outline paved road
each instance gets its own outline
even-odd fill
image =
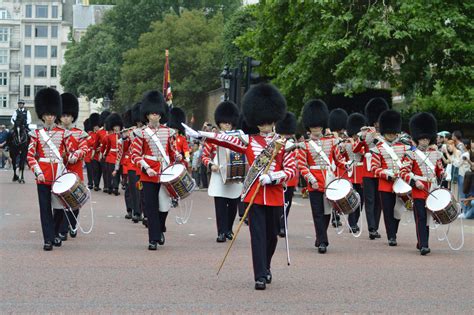
[[[95,225],[91,235],[82,234],[50,252],[43,252],[36,188],[29,173],[25,185],[10,183],[11,173],[0,170],[0,313],[100,313],[298,313],[366,313],[370,312],[397,313],[473,313],[473,277],[474,221],[463,221],[466,237],[464,248],[458,252],[450,250],[447,244],[436,240],[436,231],[432,232],[431,243],[432,254],[425,257],[420,256],[415,248],[415,226],[405,218],[399,233],[399,247],[389,247],[384,239],[369,241],[366,230],[360,239],[356,239],[346,232],[338,236],[331,227],[329,252],[321,256],[314,247],[314,233],[308,200],[297,198],[290,214],[290,240],[292,265],[287,267],[284,242],[280,241],[273,262],[274,282],[264,291],[254,291],[248,232],[244,227],[220,275],[216,277],[217,266],[225,251],[227,245],[215,243],[215,222],[213,206],[205,191],[193,193],[194,207],[189,223],[182,225],[176,225],[173,212],[169,217],[166,245],[154,253],[147,250],[147,234],[144,227],[124,219],[123,196],[116,197],[93,192]],[[460,225],[458,220],[453,226],[450,235],[454,243],[459,240]],[[90,211],[84,208],[80,217],[85,227],[89,227]]]

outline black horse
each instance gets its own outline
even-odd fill
[[[14,125],[8,136],[7,140],[7,144],[9,148],[10,153],[10,157],[12,161],[12,166],[14,173],[12,181],[17,181],[20,183],[25,183],[24,178],[24,171],[27,155],[29,140],[28,130],[25,128],[24,119],[20,116],[16,120]],[[17,165],[18,161],[19,177],[16,172]]]

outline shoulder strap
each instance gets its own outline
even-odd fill
[[[387,144],[388,143],[384,141],[382,144],[383,148],[385,149],[392,159],[397,165],[400,169],[402,168],[402,164],[399,158],[392,148],[392,147]]]
[[[61,161],[61,154],[60,154],[58,149],[54,143],[55,142],[52,142],[50,137],[46,134],[45,129],[41,129],[40,128],[39,133],[41,137],[45,143],[51,150],[59,161]]]
[[[159,150],[159,151],[168,166],[170,163],[170,162],[169,158],[164,149],[157,135],[148,127],[147,126],[144,130],[150,137],[157,146]]]
[[[332,166],[330,161],[328,157],[325,153],[323,149],[319,146],[312,140],[309,140],[308,142],[311,147],[315,150],[317,154],[321,156],[321,158],[326,162],[328,167],[329,166],[332,170]]]
[[[417,149],[413,152],[415,152],[420,159],[421,159],[422,163],[425,163],[433,174],[435,173],[435,167],[433,164],[428,158],[421,150]]]

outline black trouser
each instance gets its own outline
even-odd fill
[[[51,201],[51,185],[39,184],[38,183],[37,188],[40,212],[40,218],[42,229],[43,237],[45,242],[53,242],[55,237],[55,226],[53,216]]]
[[[127,212],[132,212],[133,206],[132,193],[131,195],[129,180],[128,173],[126,174],[122,174],[122,179],[123,185],[125,189],[124,194],[124,198]]]
[[[267,272],[271,267],[271,261],[276,248],[278,239],[277,239],[279,220],[280,207],[259,205],[253,204],[249,212],[249,227],[251,238],[252,259],[253,261],[254,279],[257,280],[266,276]]]
[[[200,167],[200,172],[202,188],[208,188],[208,180],[207,167],[202,164]]]
[[[200,172],[200,168],[196,169],[198,170],[192,170],[192,176],[195,181],[195,182],[198,188],[199,186],[200,188],[201,181]]]
[[[93,173],[94,183],[94,187],[99,187],[100,185],[100,181],[102,174],[102,168],[100,162],[96,160],[92,160]]]
[[[239,202],[238,205],[238,213],[240,218],[242,218],[245,212],[247,205],[247,204],[243,202]]]
[[[142,212],[140,204],[140,201],[139,192],[136,185],[139,179],[137,175],[135,170],[129,170],[128,173],[128,187],[130,192],[131,200],[131,207],[133,210],[133,214],[141,214]]]
[[[93,175],[93,166],[92,162],[87,162],[89,163],[85,163],[86,167],[88,183],[88,187],[92,187],[94,186]]]
[[[215,205],[216,220],[217,230],[218,234],[224,234],[222,233],[232,232],[233,223],[234,223],[237,212],[238,204],[241,198],[234,198],[214,197]]]
[[[378,179],[376,178],[364,177],[363,179],[364,199],[365,209],[368,228],[369,232],[373,232],[378,230],[381,215],[381,211],[379,195],[378,190]]]
[[[60,233],[64,234],[64,230],[68,231],[67,230],[67,220],[65,217],[64,210],[62,209],[58,209],[54,208],[53,211],[54,229],[56,238],[59,234]]]
[[[286,210],[286,218],[288,218],[288,217],[292,203],[292,201],[294,194],[295,187],[287,187],[285,192],[284,194],[285,200],[285,204],[288,203]],[[284,229],[285,227],[285,220],[283,216],[284,214],[284,208],[282,207],[280,215],[280,229]]]
[[[318,246],[322,244],[329,245],[327,233],[331,215],[324,215],[324,193],[317,191],[309,191],[309,196],[311,207],[314,225],[316,233],[316,241],[315,245]]]
[[[115,169],[115,164],[111,163],[106,163],[106,175],[104,178],[107,183],[106,186],[104,183],[104,188],[105,186],[111,191],[113,190],[118,191],[120,180],[121,166],[119,170],[118,169],[115,176],[111,175]]]
[[[357,227],[358,225],[358,221],[360,217],[360,212],[364,204],[364,200],[363,191],[361,184],[353,184],[354,189],[359,193],[361,201],[360,208],[356,209],[353,213],[349,214],[348,219],[350,227]]]
[[[427,211],[425,205],[426,199],[414,199],[414,207],[413,211],[416,225],[417,248],[425,247],[429,247],[429,226],[427,226]]]
[[[71,211],[64,211],[64,209],[54,209],[55,223],[56,224],[60,224],[60,226],[59,231],[55,228],[56,236],[58,235],[57,232],[60,232],[60,233],[64,235],[68,233],[68,229],[70,225],[71,229],[75,230],[77,226],[77,219],[79,215],[79,209],[75,210],[71,213]],[[61,220],[58,216],[58,222],[56,219],[56,215],[60,216],[62,218]]]
[[[394,208],[396,201],[397,196],[393,193],[387,192],[380,192],[380,198],[382,205],[384,220],[385,225],[388,239],[396,239],[396,235],[398,231],[398,228],[400,220],[396,219],[394,216]]]
[[[161,184],[159,183],[146,182],[142,182],[143,186],[144,208],[144,212],[146,213],[148,220],[148,227],[149,241],[159,241],[162,230],[161,223],[159,217],[159,192]]]

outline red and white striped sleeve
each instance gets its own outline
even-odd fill
[[[202,154],[202,163],[203,163],[205,167],[209,167],[209,164],[213,162],[212,161],[214,158],[217,150],[216,145],[213,144],[208,141],[204,141],[204,146]]]
[[[134,130],[135,136],[131,146],[131,158],[133,163],[138,167],[140,167],[146,169],[150,167],[146,162],[143,157],[143,146],[144,144],[143,135],[138,134],[142,131],[138,130]]]
[[[247,149],[248,143],[246,143],[241,139],[239,137],[228,135],[223,133],[219,134],[214,133],[213,136],[207,136],[206,141],[208,141],[213,144],[224,147],[236,152],[241,153],[245,153],[246,149]],[[206,133],[209,134],[211,133]]]
[[[405,182],[411,184],[409,185],[414,186],[413,175],[412,171],[413,167],[413,164],[416,162],[407,154],[405,154],[402,160],[402,164],[403,166],[400,170],[400,176]]]
[[[272,184],[279,184],[283,182],[286,182],[290,180],[295,176],[296,176],[296,160],[295,153],[294,151],[290,151],[288,152],[284,152],[283,159],[283,170],[274,172],[276,171],[269,172],[270,179],[272,180]]]
[[[298,160],[298,168],[301,175],[309,183],[314,183],[317,181],[316,180],[313,174],[312,175],[308,166],[307,154],[309,154],[307,144],[306,142],[304,143],[305,147],[304,149],[299,149],[297,158]]]
[[[382,157],[380,153],[373,152],[372,154],[371,167],[371,171],[374,173],[375,177],[385,179],[385,180],[389,180],[388,175],[385,170],[382,166]]]
[[[30,133],[30,140],[28,148],[27,157],[27,161],[28,165],[32,171],[35,175],[36,176],[42,174],[42,171],[37,160],[37,149],[39,141],[37,131],[35,130],[31,132]]]
[[[120,162],[121,162],[124,150],[124,142],[129,140],[125,140],[121,138],[122,139],[118,139],[117,144],[117,153],[115,163],[114,170],[117,171],[120,169]]]

